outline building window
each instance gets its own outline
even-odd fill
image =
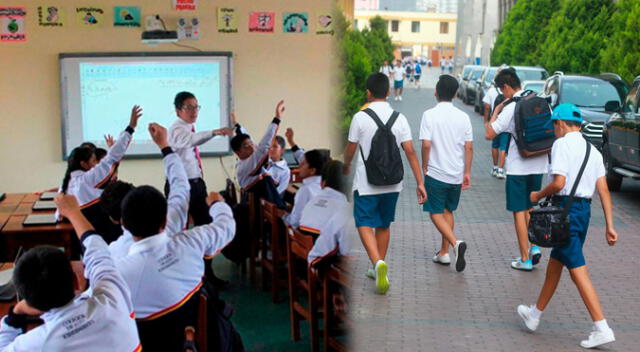
[[[420,22],[418,21],[412,21],[412,26],[411,26],[413,34],[414,33],[419,33],[420,31]]]
[[[448,34],[449,32],[449,23],[447,22],[440,22],[440,33],[443,34]]]
[[[398,32],[399,30],[399,21],[397,20],[392,20],[391,23],[391,31],[394,32]]]

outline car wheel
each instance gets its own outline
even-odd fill
[[[604,143],[602,146],[603,161],[604,161],[606,172],[606,179],[609,190],[613,192],[619,191],[621,187],[623,177],[615,172],[613,169],[613,162],[611,158],[610,151],[608,143]]]

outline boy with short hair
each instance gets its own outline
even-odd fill
[[[394,79],[394,101],[402,101],[403,88],[403,84],[406,73],[405,69],[403,68],[400,60],[396,60],[396,64],[393,68],[391,72]]]
[[[288,186],[291,172],[288,165],[287,161],[283,159],[286,144],[284,139],[282,136],[276,135],[269,150],[269,161],[267,164],[266,171],[272,178],[279,194],[283,196]]]
[[[467,246],[465,242],[457,239],[454,233],[454,220],[453,213],[457,208],[462,189],[468,189],[471,184],[471,169],[473,153],[473,147],[472,142],[473,136],[471,123],[468,115],[453,106],[452,101],[458,88],[458,82],[452,75],[441,75],[436,85],[436,98],[438,103],[435,107],[424,112],[421,123],[420,136],[422,143],[422,166],[425,177],[425,187],[429,197],[423,206],[423,210],[430,213],[430,218],[442,236],[441,248],[433,258],[433,262],[445,265],[449,265],[451,261],[448,252],[449,244],[453,247],[454,251],[456,271],[460,272],[464,270],[466,263],[464,257]]]
[[[508,132],[504,132],[492,139],[492,162],[493,160],[492,176],[501,179],[506,178],[504,167],[506,158],[506,154],[510,140],[510,135]],[[487,91],[483,98],[484,108],[484,121],[490,121],[491,113],[494,109],[496,100],[501,94],[496,86],[494,81]],[[497,75],[502,68],[499,68],[496,73]]]
[[[597,188],[603,210],[606,224],[605,239],[610,246],[616,245],[618,235],[614,228],[611,198],[606,181],[605,171],[602,156],[598,150],[581,136],[582,113],[574,104],[561,104],[554,109],[552,118],[557,139],[552,146],[550,175],[553,179],[542,191],[530,193],[530,199],[534,204],[546,197],[552,196],[552,203],[557,206],[565,206],[575,182],[586,153],[586,147],[590,148],[590,155],[577,187],[569,212],[570,236],[568,244],[562,246],[554,247],[551,253],[544,283],[537,302],[532,306],[521,305],[516,309],[529,330],[536,331],[542,312],[546,307],[554,294],[562,274],[563,267],[566,267],[584,302],[594,323],[593,330],[586,340],[581,341],[581,348],[592,348],[615,341],[615,337],[604,316],[600,302],[589,276],[582,249],[585,241],[590,220],[591,197]]]
[[[91,288],[76,296],[74,292],[74,274],[69,261],[63,251],[50,246],[39,246],[28,251],[19,259],[14,270],[13,279],[18,296],[22,298],[0,322],[0,351],[86,351],[88,347],[93,351],[140,351],[141,347],[135,322],[129,287],[117,270],[106,243],[84,216],[75,197],[61,194],[55,198],[56,205],[61,214],[69,220],[85,249],[83,259],[85,273]],[[44,324],[27,332],[27,316],[40,316]]]
[[[354,218],[361,239],[374,268],[370,272],[375,272],[376,288],[378,293],[385,294],[389,287],[385,259],[390,238],[390,224],[394,221],[396,205],[399,193],[402,189],[402,181],[396,184],[379,186],[371,184],[368,179],[365,163],[371,151],[373,138],[379,127],[369,113],[373,113],[385,125],[395,113],[385,98],[389,95],[389,81],[382,73],[376,73],[369,76],[366,83],[367,97],[370,103],[368,112],[362,111],[355,114],[350,127],[347,146],[344,155],[344,173],[349,175],[351,163],[359,146],[361,155],[358,159],[353,183],[354,199]],[[417,182],[417,197],[420,204],[424,202],[426,195],[420,167],[413,145],[410,127],[406,118],[401,114],[397,114],[397,119],[391,127],[391,131],[399,148],[403,149],[408,160],[414,176]]]
[[[513,269],[527,271],[532,271],[534,265],[538,264],[541,257],[541,252],[538,246],[532,245],[529,249],[528,233],[529,211],[534,205],[529,198],[529,193],[540,190],[543,176],[548,170],[548,155],[542,155],[524,158],[520,153],[516,143],[510,143],[506,159],[506,209],[513,213],[515,229],[519,245],[520,257],[510,264]],[[485,138],[489,140],[497,137],[500,133],[507,132],[515,139],[516,134],[514,117],[515,105],[513,98],[522,96],[523,91],[521,87],[521,83],[514,69],[506,68],[496,74],[495,83],[505,97],[505,101],[495,107],[491,120],[485,123]]]

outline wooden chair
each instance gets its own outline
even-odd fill
[[[185,332],[185,342],[190,342],[194,344],[198,351],[204,352],[208,351],[207,328],[208,310],[207,303],[208,300],[205,294],[199,293],[198,301],[197,322],[197,327],[189,326],[185,327],[184,334]]]
[[[258,262],[257,259],[260,247],[260,226],[261,226],[258,200],[253,192],[247,192],[246,197],[249,210],[249,223],[250,233],[252,234],[251,239],[249,257],[249,275],[251,283],[255,286],[256,280],[256,270]]]
[[[296,229],[288,227],[287,244],[287,250],[289,281],[289,289],[291,332],[293,341],[300,341],[300,320],[308,320],[310,324],[311,342],[311,351],[315,352],[319,351],[319,339],[320,333],[318,320],[320,315],[319,310],[320,303],[318,299],[318,289],[319,283],[315,273],[307,263],[307,257],[309,252],[313,246],[313,240],[311,236],[305,235]],[[308,303],[305,305],[301,299],[306,296]]]
[[[347,327],[349,323],[346,312],[333,309],[335,308],[333,300],[336,295],[344,294],[349,286],[349,265],[348,260],[344,257],[336,257],[323,274],[323,310],[324,352],[332,351],[345,352],[348,350],[346,345],[338,337],[345,336],[347,332]]]
[[[269,278],[271,279],[271,286],[272,302],[277,303],[279,290],[287,285],[287,278],[284,276],[287,259],[286,253],[285,226],[281,218],[285,211],[278,208],[275,204],[261,198],[262,241],[261,254],[261,264],[263,271],[262,280],[263,290],[267,289]]]

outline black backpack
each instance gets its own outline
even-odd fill
[[[525,157],[530,157],[549,153],[555,140],[555,136],[551,118],[552,112],[547,100],[539,96],[532,91],[526,90],[522,96],[511,98],[516,104],[514,112],[515,134],[514,138],[521,156]]]
[[[369,158],[365,160],[361,146],[360,149],[361,155],[365,166],[367,179],[370,184],[377,186],[384,186],[398,184],[403,180],[404,172],[400,151],[397,144],[396,138],[391,129],[393,125],[399,116],[399,112],[394,111],[385,126],[374,111],[369,109],[362,110],[373,119],[378,127],[372,139]]]
[[[497,97],[495,99],[493,105],[493,107],[490,112],[489,116],[489,120],[490,120],[495,110],[496,106],[503,102],[505,99],[504,95],[500,93],[499,93]],[[493,88],[496,89],[498,88]]]

